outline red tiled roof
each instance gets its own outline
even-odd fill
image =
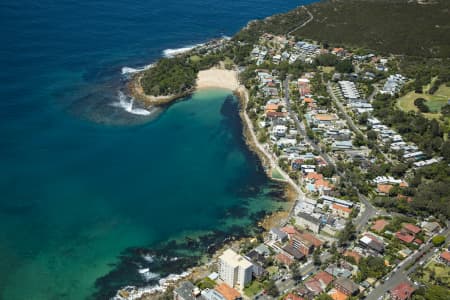
[[[336,289],[334,289],[330,292],[329,296],[330,295],[333,300],[345,300],[349,297],[347,295]]]
[[[336,119],[337,118],[333,115],[325,114],[317,114],[313,117],[316,119],[320,121],[331,121]]]
[[[420,245],[424,242],[423,241],[417,238],[414,240],[414,244],[415,243],[419,245]]]
[[[307,173],[306,177],[307,179],[316,180],[321,180],[323,179],[323,175],[319,173],[314,172],[311,172]]]
[[[223,295],[226,300],[233,300],[237,299],[241,297],[241,294],[235,289],[231,287],[225,283],[223,283],[215,287],[216,290],[222,295]]]
[[[383,230],[385,226],[389,224],[389,222],[383,219],[378,219],[380,220],[376,220],[374,224],[371,227],[372,230],[377,231],[379,232]]]
[[[281,231],[282,231],[289,235],[298,234],[300,233],[291,225],[288,225],[286,226],[282,228],[281,227]]]
[[[378,184],[377,187],[377,191],[380,193],[388,194],[389,192],[393,187],[392,185],[388,184]]]
[[[289,257],[286,255],[282,253],[278,253],[280,254],[277,254],[275,258],[280,262],[289,266],[290,265],[293,263],[293,260]]]
[[[339,210],[349,213],[353,212],[352,211],[351,209],[341,205],[337,204],[332,204],[332,209]]]
[[[393,298],[397,300],[405,300],[410,298],[412,294],[415,290],[415,288],[408,283],[406,282],[402,282],[404,283],[401,283],[391,290],[390,293],[392,297]]]
[[[395,236],[402,241],[409,244],[410,243],[414,240],[415,237],[404,232],[400,231],[395,233]]]
[[[284,300],[303,300],[305,299],[292,293],[289,293],[289,294],[285,296]]]
[[[287,112],[283,112],[271,111],[267,111],[266,114],[267,117],[283,117],[287,116]]]
[[[303,239],[308,241],[316,247],[316,248],[321,246],[324,243],[313,235],[307,232],[302,232],[304,233],[299,234]]]
[[[415,234],[419,233],[421,230],[422,229],[414,225],[409,223],[405,223],[404,225],[403,223],[403,228],[410,232],[414,233]]]
[[[450,262],[450,251],[445,251],[441,253],[440,257],[448,262]]]
[[[313,277],[317,280],[320,281],[325,285],[327,286],[329,284],[334,280],[334,277],[330,274],[324,271],[322,271],[318,273]]]

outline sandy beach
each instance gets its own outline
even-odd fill
[[[216,68],[212,68],[207,70],[203,70],[198,73],[197,82],[197,89],[214,88],[221,88],[233,90],[233,91],[238,89],[239,85],[237,73],[236,71]]]

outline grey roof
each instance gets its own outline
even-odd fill
[[[189,281],[184,281],[174,290],[174,294],[175,293],[185,300],[205,300],[205,298],[201,295],[200,295],[197,297],[195,297],[193,292],[196,287],[196,286]]]
[[[296,215],[299,217],[308,221],[312,223],[314,223],[318,225],[320,224],[320,220],[314,217],[309,214],[302,212],[300,212]]]
[[[351,292],[352,294],[357,292],[358,290],[359,292],[359,286],[351,280],[347,278],[339,277],[335,282],[335,286],[340,286],[346,290]]]
[[[285,250],[284,251],[291,255],[296,259],[300,259],[304,257],[304,255],[299,251],[290,245],[287,245],[281,249]]]
[[[280,228],[274,227],[272,228],[271,228],[270,232],[278,237],[278,238],[283,239],[287,238],[287,234],[279,229]]]

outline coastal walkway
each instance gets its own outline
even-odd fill
[[[241,95],[243,103],[242,112],[244,120],[248,127],[248,133],[257,151],[258,151],[265,156],[271,170],[276,170],[280,174],[284,181],[290,185],[296,192],[301,199],[305,197],[303,192],[297,183],[293,179],[288,176],[288,174],[281,169],[278,164],[275,157],[269,151],[265,146],[259,142],[255,134],[253,124],[250,119],[248,115],[246,110],[249,97],[247,89],[242,85],[238,89],[238,93]]]

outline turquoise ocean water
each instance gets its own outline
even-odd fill
[[[0,24],[3,32],[0,50],[0,61],[4,71],[0,73],[0,299],[107,299],[119,287],[129,284],[144,285],[155,279],[144,278],[136,271],[141,267],[150,267],[151,271],[163,276],[192,264],[195,259],[183,258],[182,254],[195,257],[209,250],[205,245],[217,245],[231,234],[240,235],[263,214],[279,208],[279,186],[268,181],[256,158],[246,147],[241,135],[242,128],[238,115],[238,103],[228,90],[204,90],[169,107],[152,118],[127,113],[119,104],[119,90],[124,84],[121,69],[125,66],[135,67],[150,63],[162,55],[165,49],[184,47],[225,35],[231,35],[249,20],[288,10],[303,3],[296,1],[207,1],[203,0],[135,1],[15,1],[5,0],[0,3]],[[161,251],[179,259],[171,263],[161,256]],[[166,244],[170,239],[176,239],[179,244]],[[200,237],[195,242],[185,237]],[[142,258],[155,257],[153,262]]]

